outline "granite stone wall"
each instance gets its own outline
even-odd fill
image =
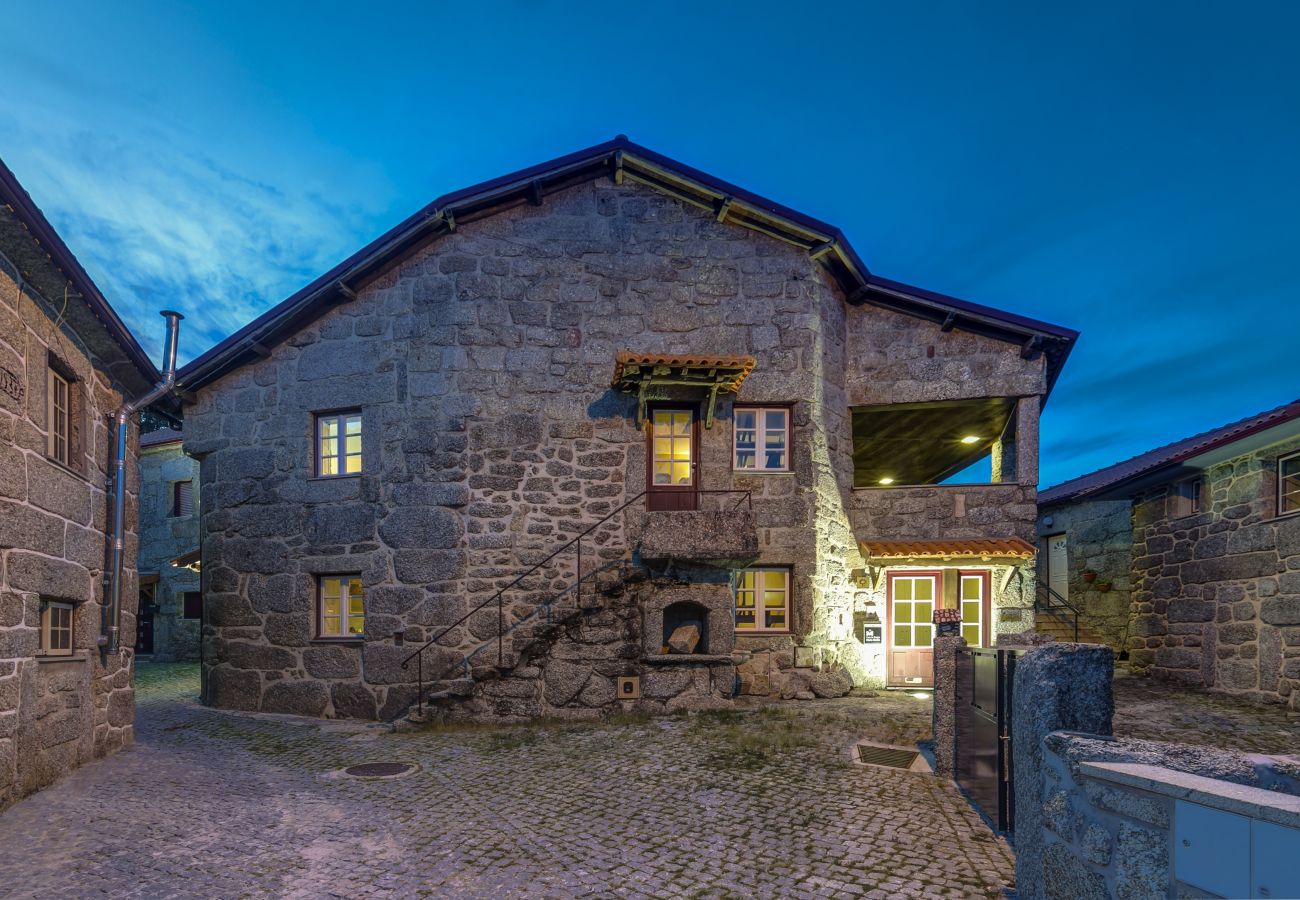
[[[867,340],[901,396],[1042,391],[1041,361],[1023,361],[1013,345],[956,333],[878,307],[850,307],[808,254],[635,184],[598,181],[457,228],[255,362],[202,389],[187,410],[185,449],[201,459],[204,584],[208,612],[205,697],[210,704],[339,715],[364,691],[381,713],[410,701],[410,675],[397,667],[396,631],[408,645],[451,623],[576,532],[637,495],[646,486],[646,435],[636,427],[633,399],[608,387],[617,351],[752,354],[758,363],[737,397],[722,396],[713,428],[700,431],[700,487],[752,491],[760,564],[792,567],[791,633],[737,638],[737,650],[752,674],[747,690],[772,692],[767,674],[796,666],[796,648],[816,650],[816,671],[844,670],[863,683],[881,674],[851,635],[855,597],[849,573],[860,564],[852,524],[852,448],[847,371]],[[792,472],[742,476],[731,470],[733,404],[793,404]],[[353,407],[363,410],[364,473],[344,480],[312,478],[310,436],[313,411]],[[317,644],[314,629],[314,577],[359,572],[366,587],[366,638],[349,646]],[[637,546],[642,513],[637,505],[602,526],[584,546],[587,567],[629,558]],[[508,617],[519,620],[572,578],[574,560],[565,555],[513,592]],[[495,614],[473,618],[446,641],[464,653],[495,632]],[[932,378],[928,342],[957,347],[937,389],[908,387]],[[1015,497],[1031,509],[1034,478]],[[871,380],[858,365],[859,395]],[[658,399],[699,402],[671,391]]]
[[[1134,620],[1131,655],[1135,669],[1180,682],[1212,687],[1260,700],[1286,703],[1300,710],[1300,516],[1277,517],[1276,459],[1300,448],[1300,440],[1287,441],[1212,466],[1204,472],[1201,513],[1177,518],[1162,486],[1139,497],[1133,503],[1133,588]]]
[[[100,337],[75,332],[67,322],[57,327],[57,310],[29,279],[21,279],[7,261],[8,245],[0,242],[7,256],[0,256],[0,512],[0,809],[59,778],[75,766],[118,750],[131,742],[134,709],[130,648],[104,657],[97,648],[103,598],[109,415],[121,405],[121,396],[105,371],[116,359]],[[47,368],[52,357],[71,378],[73,430],[69,466],[47,458]],[[38,646],[42,600],[74,604],[73,656],[46,657]],[[134,432],[130,441],[122,634],[134,635],[136,485]]]
[[[200,590],[200,575],[195,570],[172,566],[170,561],[199,547],[198,499],[200,495],[198,462],[184,454],[178,433],[173,441],[158,443],[147,442],[140,452],[139,465],[141,483],[139,571],[157,577],[154,593],[154,619],[153,658],[157,661],[197,661],[200,654],[200,619],[184,617],[183,593]],[[173,516],[173,483],[187,480],[192,482],[194,513],[187,516]]]
[[[1118,651],[1127,649],[1132,615],[1132,580],[1133,536],[1131,506],[1128,500],[1069,503],[1042,507],[1037,524],[1038,543],[1042,554],[1047,554],[1046,537],[1065,533],[1069,569],[1068,584],[1068,601],[1079,609],[1081,629],[1086,629],[1088,640],[1103,640]],[[1108,591],[1098,590],[1097,581],[1109,580],[1112,584]],[[1091,583],[1084,578],[1084,571],[1096,572],[1096,577]]]

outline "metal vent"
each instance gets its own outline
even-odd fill
[[[879,747],[863,744],[859,744],[858,749],[859,761],[863,763],[905,769],[909,768],[919,755],[918,751]]]

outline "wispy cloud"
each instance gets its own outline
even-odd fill
[[[278,188],[249,177],[210,157],[195,138],[158,120],[125,119],[119,131],[104,133],[30,107],[20,111],[0,110],[0,151],[148,352],[156,354],[161,344],[160,308],[176,308],[187,316],[181,349],[182,359],[191,359],[347,255],[374,230],[374,213],[305,185]]]

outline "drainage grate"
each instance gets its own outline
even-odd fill
[[[394,777],[404,775],[414,771],[415,767],[410,764],[391,762],[372,763],[360,764],[348,767],[343,771],[346,775],[357,777]]]
[[[918,751],[879,747],[863,744],[859,744],[858,749],[859,761],[863,763],[905,769],[909,768],[919,755]]]

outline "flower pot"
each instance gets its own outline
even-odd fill
[[[1103,593],[1110,592],[1112,585],[1108,583],[1100,583],[1096,585],[1096,589],[1100,592]]]
[[[1093,572],[1086,572],[1082,575],[1084,582],[1089,583],[1094,582],[1097,577],[1097,573]]]

